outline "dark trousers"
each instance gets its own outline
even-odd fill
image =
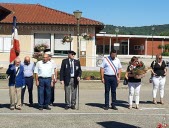
[[[27,85],[29,96],[29,103],[32,104],[33,102],[33,95],[32,90],[33,92],[33,77],[25,77],[25,86],[26,87],[22,88],[21,97],[21,102],[23,105],[24,101],[24,96],[26,88]]]
[[[116,100],[116,92],[117,84],[117,80],[116,76],[110,76],[104,75],[105,85],[105,107],[109,107],[109,93],[111,88],[111,95],[112,101],[111,105],[114,105],[114,103]]]
[[[52,88],[51,86],[51,98],[50,103],[54,103],[55,97],[55,85],[54,83]]]
[[[51,78],[39,78],[38,94],[38,101],[39,107],[46,107],[50,104],[51,94]]]

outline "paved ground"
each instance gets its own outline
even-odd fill
[[[93,81],[87,82],[81,81],[80,86],[80,110],[64,110],[64,92],[63,87],[58,82],[56,89],[55,103],[51,111],[46,110],[40,111],[37,108],[37,91],[34,85],[34,100],[35,104],[33,108],[31,108],[26,105],[24,105],[21,111],[16,110],[12,111],[9,110],[9,99],[7,85],[7,81],[3,80],[0,81],[0,96],[1,94],[0,101],[1,104],[0,109],[0,118],[1,122],[0,124],[0,128],[21,128],[26,127],[35,128],[39,127],[44,128],[53,128],[57,127],[66,128],[101,128],[99,127],[108,128],[133,128],[137,127],[146,128],[155,128],[159,122],[162,122],[164,117],[166,117],[166,121],[169,125],[169,100],[168,102],[169,94],[169,85],[167,80],[165,91],[165,104],[163,105],[160,104],[156,105],[152,104],[152,85],[148,83],[148,81],[150,74],[147,74],[143,81],[140,97],[140,109],[136,110],[134,107],[132,110],[128,110],[127,107],[128,94],[128,90],[127,86],[120,86],[117,90],[117,98],[118,100],[116,104],[119,110],[116,111],[111,109],[107,111],[102,109],[104,101],[104,86],[99,82],[91,82]],[[28,103],[27,92],[26,94],[26,98],[25,102]]]

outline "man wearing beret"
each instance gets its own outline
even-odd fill
[[[65,88],[65,104],[66,104],[65,108],[66,110],[70,108],[73,109],[75,109],[76,101],[77,86],[81,76],[82,71],[81,70],[80,61],[75,59],[74,60],[74,56],[77,54],[73,51],[69,51],[68,54],[68,58],[63,60],[61,65],[60,74],[60,78],[61,84],[64,84]],[[70,100],[71,98],[71,102]]]

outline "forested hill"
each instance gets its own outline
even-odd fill
[[[106,25],[104,29],[101,31],[104,32],[111,34],[115,34],[115,28],[119,27],[117,28],[119,28],[119,33],[117,34],[132,35],[150,35],[152,34],[152,26],[146,26],[138,27],[128,27],[120,26]],[[169,36],[169,24],[164,24],[166,25],[154,25],[153,27],[155,28],[154,30],[154,34],[152,35],[161,36]]]

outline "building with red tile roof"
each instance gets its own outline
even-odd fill
[[[9,55],[11,35],[12,25],[13,16],[16,16],[17,20],[17,25],[20,43],[21,51],[20,57],[23,59],[26,55],[32,56],[34,52],[34,46],[41,43],[45,43],[49,46],[48,50],[54,54],[55,61],[60,64],[62,59],[67,58],[67,51],[71,49],[77,52],[77,20],[73,14],[71,14],[50,8],[44,6],[39,4],[28,4],[6,3],[0,3],[0,43],[1,61],[8,61]],[[96,61],[87,58],[91,56],[96,56],[96,52],[95,37],[96,33],[103,29],[104,24],[98,21],[82,17],[80,19],[80,43],[79,42],[80,48],[80,58],[82,65],[87,66],[95,66]],[[65,35],[71,35],[74,41],[63,43],[62,41]],[[90,40],[85,40],[81,35],[82,33],[88,33],[94,37]]]

